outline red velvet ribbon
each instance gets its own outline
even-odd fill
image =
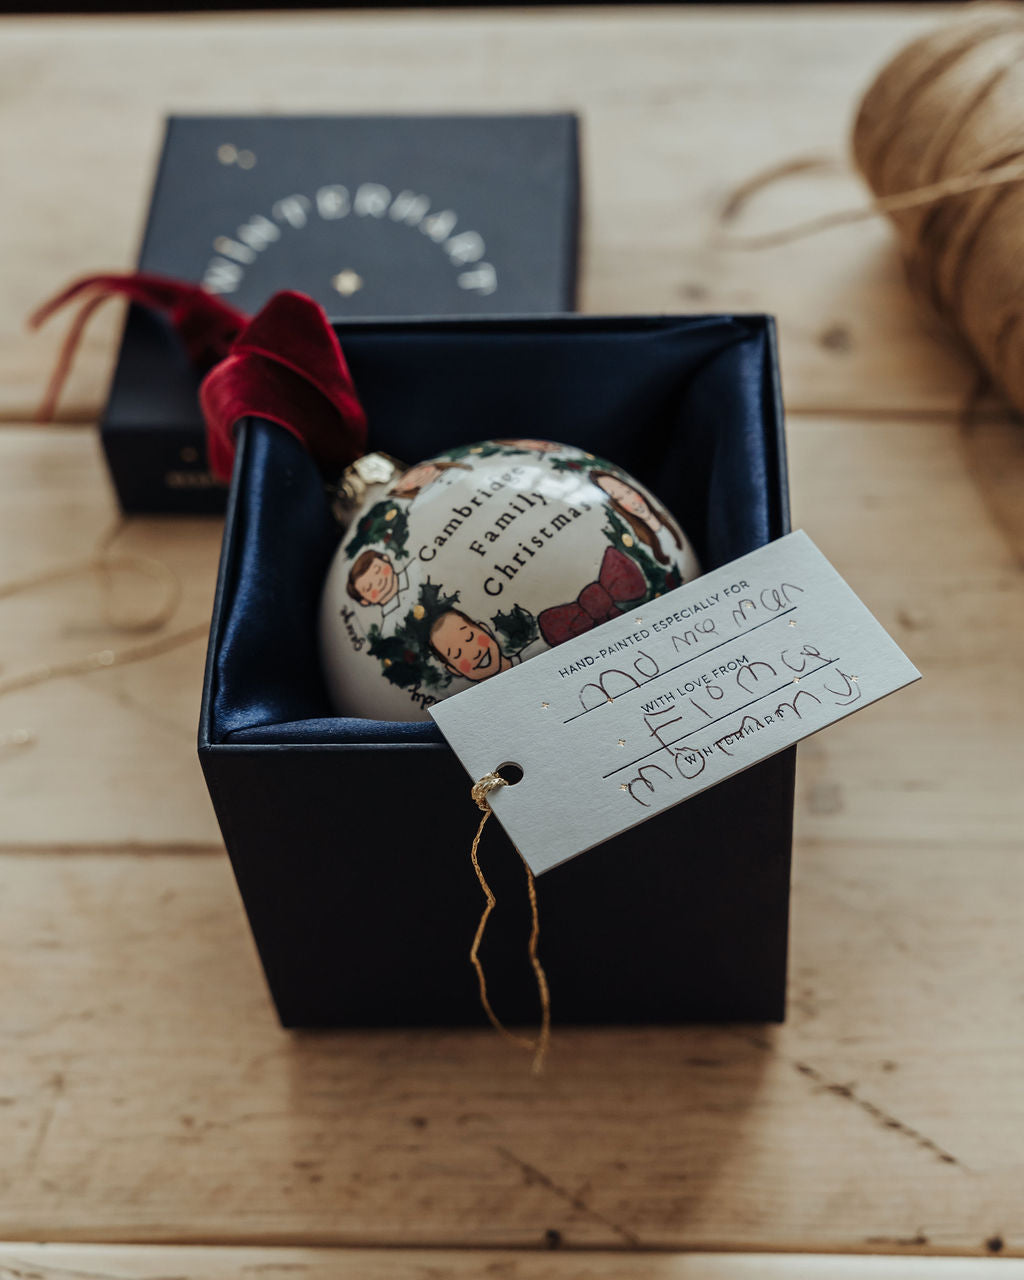
[[[265,418],[285,428],[305,445],[324,474],[334,478],[349,464],[366,452],[366,419],[338,339],[322,308],[308,296],[289,290],[275,294],[232,344],[228,357],[211,369],[200,389],[200,399],[207,426],[207,444],[210,469],[221,478],[229,477],[234,454],[234,433],[239,420],[250,415]]]
[[[197,369],[209,371],[199,390],[206,426],[210,469],[223,480],[229,478],[234,456],[234,434],[239,420],[248,416],[263,417],[285,428],[304,443],[326,476],[334,476],[366,450],[366,419],[338,340],[321,306],[306,295],[288,291],[275,294],[254,319],[198,286],[148,272],[95,275],[78,280],[45,304],[29,319],[33,328],[73,301],[81,304],[66,337],[37,418],[49,422],[84,330],[93,312],[109,297],[120,296],[168,316]]]
[[[600,568],[598,580],[585,586],[574,602],[545,609],[538,617],[538,625],[542,636],[548,645],[553,647],[577,636],[621,614],[620,605],[627,604],[645,595],[647,588],[643,572],[631,558],[616,548],[610,547],[605,551]]]
[[[191,360],[204,371],[226,356],[231,344],[248,322],[248,315],[192,284],[153,273],[134,272],[98,274],[75,281],[44,304],[29,319],[30,328],[38,328],[57,312],[74,301],[81,304],[67,333],[53,373],[36,417],[41,423],[52,420],[57,402],[88,321],[99,306],[111,297],[120,296],[147,308],[167,315],[182,339]]]

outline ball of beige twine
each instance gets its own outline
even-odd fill
[[[852,138],[855,161],[875,194],[877,209],[889,214],[897,229],[912,286],[970,346],[994,381],[1024,413],[1024,7],[1017,4],[972,8],[956,20],[904,47],[880,73],[860,103]]]

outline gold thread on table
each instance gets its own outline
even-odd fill
[[[521,1036],[507,1029],[495,1013],[488,997],[485,973],[479,957],[479,950],[489,918],[496,905],[496,899],[483,873],[478,856],[480,842],[486,823],[492,812],[489,799],[490,793],[510,784],[497,773],[492,772],[479,779],[472,787],[471,794],[482,814],[471,848],[471,860],[486,900],[470,951],[470,960],[477,975],[481,1004],[488,1019],[495,1030],[518,1046],[533,1052],[532,1071],[535,1076],[542,1073],[550,1042],[550,992],[545,973],[538,954],[539,932],[539,915],[535,878],[524,860],[531,911],[531,930],[528,946],[528,955],[536,979],[541,1008],[541,1026],[536,1040]]]
[[[182,594],[181,579],[167,564],[152,557],[132,553],[112,554],[110,547],[125,525],[119,518],[99,539],[94,555],[79,561],[71,561],[0,584],[0,600],[38,587],[88,574],[96,574],[100,585],[104,621],[116,631],[136,634],[160,630],[170,622],[177,610]],[[104,648],[74,659],[40,664],[0,679],[0,696],[52,680],[147,660],[173,650],[207,634],[209,626],[203,623],[119,649]],[[113,574],[114,570],[134,570],[160,582],[164,589],[163,599],[153,612],[135,617],[116,614],[113,608]],[[0,746],[29,744],[35,739],[27,730],[16,730],[0,737]]]

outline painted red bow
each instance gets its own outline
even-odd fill
[[[619,606],[635,601],[646,594],[647,584],[641,569],[632,559],[614,547],[609,547],[605,552],[601,564],[598,580],[585,586],[574,602],[546,609],[538,616],[538,625],[542,636],[548,645],[554,647],[620,615],[623,611]]]

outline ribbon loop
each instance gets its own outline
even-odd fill
[[[366,416],[358,398],[342,349],[323,309],[310,297],[290,290],[276,293],[232,344],[229,355],[208,374],[200,389],[200,399],[207,426],[208,457],[212,471],[223,479],[229,477],[234,455],[234,433],[240,420],[249,416],[261,417],[280,425],[305,445],[325,475],[334,478],[366,450]]]

